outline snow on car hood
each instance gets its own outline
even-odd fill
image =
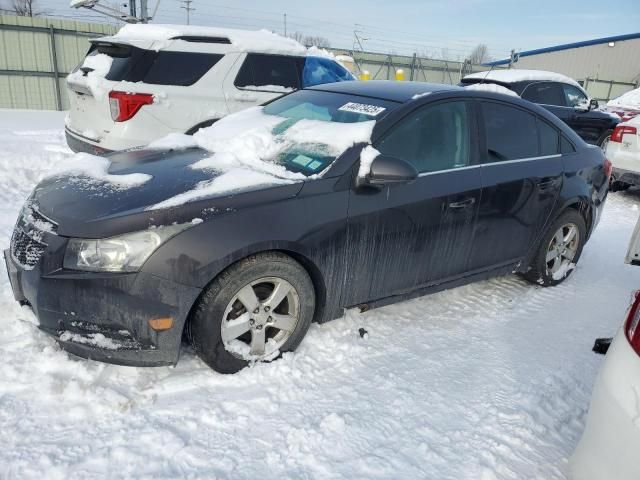
[[[42,213],[60,223],[61,234],[65,236],[64,227],[69,227],[67,234],[78,235],[84,225],[108,219],[146,212],[143,218],[171,216],[165,212],[171,208],[203,201],[215,204],[215,199],[260,191],[273,190],[269,195],[283,198],[295,195],[300,189],[303,182],[320,176],[323,172],[308,176],[288,170],[276,161],[278,155],[293,146],[306,146],[310,148],[321,148],[330,155],[337,156],[354,144],[369,142],[375,121],[348,124],[314,120],[294,120],[263,113],[262,107],[255,107],[227,117],[192,136],[174,134],[151,144],[147,149],[121,152],[105,157],[98,157],[84,153],[75,155],[49,172],[48,176],[36,187],[34,198]],[[162,215],[153,212],[164,211]]]

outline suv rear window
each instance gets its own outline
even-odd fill
[[[224,55],[218,54],[166,51],[151,51],[127,45],[101,44],[93,47],[89,54],[101,53],[110,56],[113,60],[112,66],[105,78],[112,81],[118,81],[141,82],[149,84],[184,86],[189,86],[194,84],[216,64]]]

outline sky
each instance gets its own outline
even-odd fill
[[[511,49],[523,51],[566,43],[640,31],[640,0],[616,0],[614,8],[600,0],[399,0],[380,2],[373,0],[323,0],[316,2],[281,0],[192,0],[191,24],[254,29],[263,28],[284,33],[284,14],[287,14],[287,31],[327,37],[332,47],[351,49],[354,44],[354,29],[358,32],[364,50],[387,53],[410,54],[414,52],[438,58],[444,57],[453,60],[466,58],[476,44],[485,43],[493,60],[507,57]],[[35,0],[37,5],[55,15],[67,16],[90,21],[100,20],[99,16],[84,9],[69,9],[69,0]],[[180,0],[161,0],[154,23],[186,23],[186,13]],[[100,0],[105,3],[124,5],[128,0]],[[148,0],[152,12],[158,0]],[[10,0],[0,0],[6,8]]]

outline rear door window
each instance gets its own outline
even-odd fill
[[[535,116],[525,111],[505,104],[490,102],[482,102],[482,111],[486,135],[487,153],[486,159],[489,163],[535,157],[539,155],[538,139]]]
[[[531,102],[540,104],[558,106],[566,106],[565,99],[565,95],[561,84],[554,82],[538,82],[530,84],[523,92],[522,98]]]
[[[452,101],[422,108],[410,114],[399,122],[382,140],[377,143],[376,148],[383,154],[402,159],[412,164],[420,173],[446,170],[468,166],[470,162],[470,135],[468,105],[466,101]]]
[[[236,87],[251,89],[253,87],[257,87],[257,89],[269,91],[269,87],[276,87],[272,90],[277,91],[284,89],[300,89],[299,75],[296,58],[291,56],[256,54],[249,53],[246,57],[244,62],[236,78],[234,83]]]

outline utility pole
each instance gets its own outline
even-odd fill
[[[195,10],[196,9],[190,6],[193,2],[193,0],[181,0],[182,5],[180,7],[186,10],[186,15],[187,25],[190,25],[190,12]]]
[[[287,34],[287,15],[288,14],[284,13],[284,35],[286,38]]]
[[[149,18],[148,13],[148,0],[140,0],[140,15],[141,23],[147,23]]]

